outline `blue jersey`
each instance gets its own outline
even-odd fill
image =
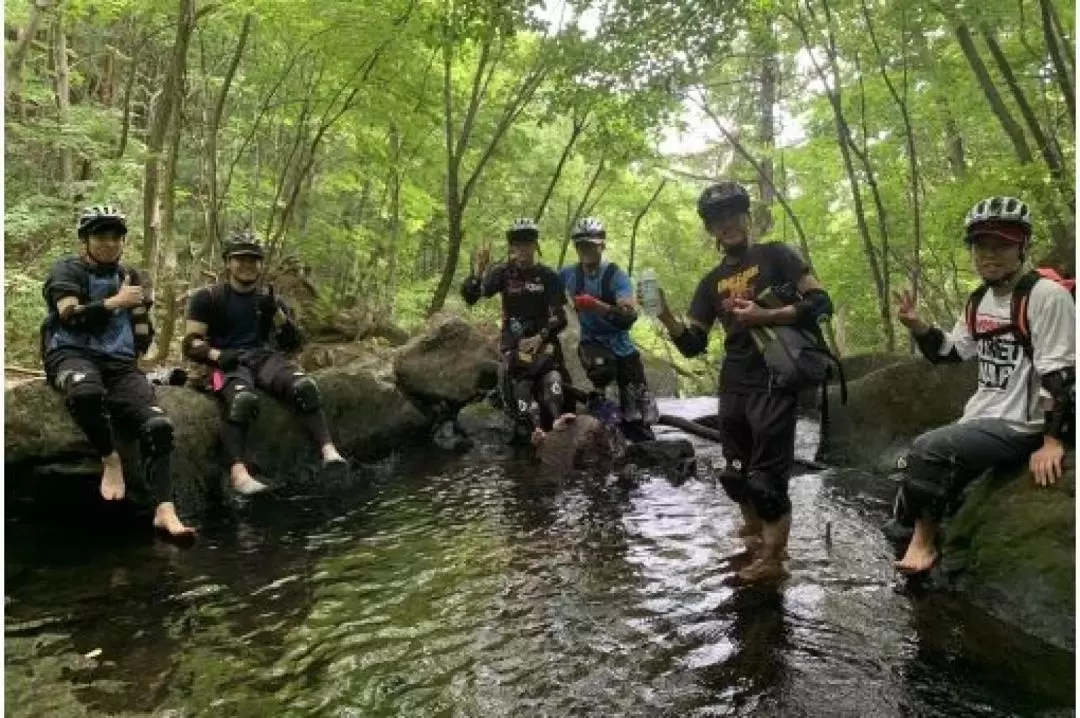
[[[595,342],[603,345],[619,357],[625,357],[634,354],[637,350],[630,337],[628,330],[617,326],[605,317],[590,313],[579,313],[579,321],[581,328],[581,340]],[[564,286],[571,296],[583,293],[604,300],[601,283],[605,271],[610,263],[602,261],[594,274],[584,274],[584,287],[577,287],[579,265],[572,265],[561,270],[560,275]],[[615,301],[633,299],[633,290],[630,279],[625,271],[617,267],[611,281]]]

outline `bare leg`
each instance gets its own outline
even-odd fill
[[[174,504],[171,502],[162,502],[156,508],[153,523],[154,527],[167,533],[174,538],[185,538],[194,536],[196,532],[194,529],[183,524],[176,513]]]
[[[102,458],[103,474],[100,486],[100,492],[105,500],[122,500],[125,495],[125,485],[121,460],[118,452],[114,451],[110,454]]]
[[[258,481],[252,477],[246,466],[241,462],[235,462],[231,467],[230,472],[233,489],[243,495],[251,495],[259,493],[267,489],[266,485]]]
[[[937,523],[929,519],[921,517],[915,522],[915,531],[905,554],[901,560],[894,562],[894,568],[906,574],[915,574],[924,572],[930,569],[937,560],[938,554],[936,549]]]
[[[785,557],[791,523],[790,511],[775,522],[762,522],[762,546],[758,556],[750,565],[738,573],[739,578],[747,582],[780,579],[788,575],[783,563]]]

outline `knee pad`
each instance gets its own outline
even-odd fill
[[[734,462],[727,465],[718,475],[718,479],[727,496],[733,501],[737,503],[743,503],[747,500],[746,495],[746,484],[747,478],[739,462]]]
[[[244,389],[233,395],[227,406],[227,420],[232,423],[245,426],[257,417],[259,410],[259,397],[255,392]]]
[[[775,522],[791,510],[791,502],[785,491],[781,491],[778,487],[776,479],[771,475],[760,472],[752,472],[746,482],[746,498],[754,507],[762,520],[769,523]]]
[[[67,405],[72,412],[81,417],[92,419],[106,416],[105,392],[104,388],[99,382],[90,380],[84,373],[74,372],[76,373],[67,373],[58,377],[58,383],[65,392]]]
[[[321,396],[316,383],[310,376],[303,375],[292,385],[292,396],[294,404],[301,413],[310,414],[317,412],[321,407]]]
[[[545,373],[541,379],[541,402],[552,416],[552,420],[556,419],[561,411],[564,407],[564,394],[562,377],[558,371],[552,370]]]
[[[167,455],[173,450],[174,428],[169,418],[163,414],[159,414],[150,418],[142,427],[139,438],[142,455],[144,459],[154,458]]]

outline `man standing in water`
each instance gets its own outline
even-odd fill
[[[313,379],[285,357],[284,352],[301,348],[302,338],[286,305],[269,290],[258,286],[263,270],[263,249],[251,231],[236,231],[227,238],[223,255],[226,266],[227,282],[198,290],[189,301],[183,349],[186,358],[213,367],[212,388],[221,402],[225,415],[221,427],[221,437],[230,461],[230,475],[233,489],[242,494],[255,494],[267,487],[252,476],[245,463],[245,445],[249,425],[257,415],[259,398],[255,390],[260,389],[285,402],[295,409],[312,439],[320,449],[324,469],[343,468],[347,465],[333,443],[322,406],[321,395]]]
[[[1064,441],[1075,419],[1075,304],[1066,287],[1022,269],[1033,231],[1029,206],[1014,197],[991,197],[976,204],[966,216],[964,241],[970,249],[975,270],[985,284],[970,297],[966,310],[948,334],[920,319],[910,292],[898,296],[898,319],[910,329],[922,354],[933,363],[979,360],[979,385],[958,421],[917,436],[910,449],[901,490],[907,512],[915,517],[915,531],[904,556],[893,565],[902,573],[915,574],[929,570],[937,560],[937,532],[946,504],[986,469],[1027,460],[1037,485],[1051,485],[1061,476]]]
[[[598,218],[586,217],[577,224],[571,236],[580,262],[564,269],[559,273],[563,284],[572,298],[579,317],[581,333],[578,355],[590,381],[601,391],[614,380],[618,384],[623,418],[623,432],[630,441],[646,441],[654,438],[650,425],[658,418],[656,403],[649,394],[642,357],[630,337],[629,330],[637,318],[631,281],[626,272],[612,262],[603,261],[602,256],[606,243],[606,230]]]
[[[153,336],[150,293],[138,272],[120,263],[127,230],[125,217],[115,208],[107,205],[88,208],[79,216],[77,234],[84,246],[80,255],[59,260],[53,267],[42,289],[49,313],[42,327],[41,356],[49,383],[64,393],[68,410],[101,458],[103,469],[100,491],[105,500],[123,500],[126,488],[120,457],[113,443],[113,419],[137,430],[144,476],[156,502],[153,526],[175,538],[191,537],[195,531],[181,522],[174,507],[170,474],[170,457],[173,446],[173,425],[156,402],[152,386],[137,364],[137,358],[149,349]]]
[[[777,385],[751,333],[751,328],[773,325],[798,325],[811,329],[832,314],[832,300],[797,253],[782,243],[751,243],[750,197],[744,188],[736,183],[726,182],[709,186],[698,199],[697,212],[724,259],[699,282],[688,313],[688,325],[673,317],[661,292],[659,318],[682,354],[691,357],[705,352],[711,327],[719,319],[725,331],[725,351],[719,379],[719,420],[726,466],[719,479],[727,495],[739,505],[745,522],[738,532],[750,547],[758,547],[754,561],[738,573],[741,580],[754,581],[782,577],[791,520],[788,480],[793,463],[796,420],[796,394]],[[754,301],[770,289],[776,297],[791,297],[796,300],[778,308],[765,308]]]
[[[490,250],[484,246],[476,252],[476,273],[464,281],[460,291],[467,305],[472,306],[482,297],[502,296],[502,323],[500,343],[502,362],[504,400],[511,416],[519,421],[528,422],[534,444],[539,443],[564,411],[567,404],[564,388],[564,359],[558,335],[567,325],[565,309],[566,299],[559,277],[550,267],[536,262],[539,245],[539,228],[530,218],[520,218],[514,221],[506,233],[509,249],[509,260],[490,266]]]

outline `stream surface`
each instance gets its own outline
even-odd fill
[[[890,496],[880,480],[855,471],[831,471],[792,477],[794,516],[788,580],[773,587],[738,586],[733,575],[748,562],[731,533],[739,513],[717,484],[704,478],[679,483],[646,473],[634,487],[553,480],[525,461],[448,457],[433,449],[362,470],[366,480],[327,497],[311,488],[206,520],[196,546],[181,550],[142,533],[103,526],[58,527],[15,514],[6,517],[5,707],[7,716],[812,716],[1074,716],[1074,656],[1028,638],[952,596],[917,594],[899,584],[890,567],[891,550],[879,531]],[[691,418],[715,412],[715,399],[662,400],[662,412]],[[812,455],[815,427],[800,424],[800,456]],[[717,448],[697,440],[702,477]]]

